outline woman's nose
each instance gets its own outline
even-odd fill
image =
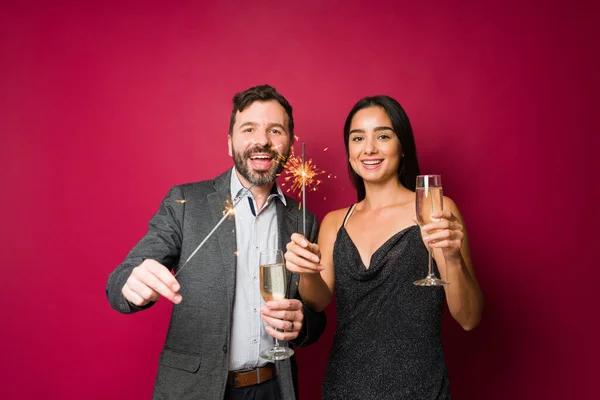
[[[371,154],[377,152],[375,144],[371,139],[366,139],[365,142],[364,154]]]

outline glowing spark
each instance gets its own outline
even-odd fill
[[[284,182],[281,186],[283,187],[287,182],[289,185],[286,192],[301,194],[303,178],[305,182],[305,185],[309,190],[316,191],[318,186],[322,183],[322,180],[317,178],[320,175],[325,173],[325,171],[319,168],[313,163],[312,159],[305,161],[305,165],[302,164],[302,159],[294,154],[293,148],[291,154],[286,163]]]
[[[233,203],[231,199],[227,199],[223,213],[224,216],[227,215],[231,216],[235,214],[235,211]]]

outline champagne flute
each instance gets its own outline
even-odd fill
[[[441,179],[441,175],[418,175],[416,179],[416,216],[420,227],[432,222],[437,222],[438,220],[431,217],[432,213],[443,210],[443,193]],[[415,281],[414,284],[420,286],[441,286],[450,284],[448,282],[436,277],[433,272],[432,257],[432,250],[430,246],[427,246],[428,254],[428,275],[423,279]]]
[[[284,264],[284,258],[282,250],[261,250],[259,254],[260,276],[260,288],[261,294],[265,302],[272,300],[281,300],[285,298],[286,292],[286,270]],[[275,346],[261,350],[259,354],[261,358],[273,361],[286,359],[292,356],[294,352],[291,348],[279,346],[279,341],[275,337]]]

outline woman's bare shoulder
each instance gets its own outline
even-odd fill
[[[350,208],[351,207],[347,207],[332,211],[326,214],[322,222],[322,229],[331,229],[337,231],[342,224],[344,219]]]

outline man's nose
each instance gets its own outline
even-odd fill
[[[256,135],[255,136],[255,140],[256,144],[263,146],[266,146],[270,144],[270,137],[267,131],[265,130],[258,130]]]

